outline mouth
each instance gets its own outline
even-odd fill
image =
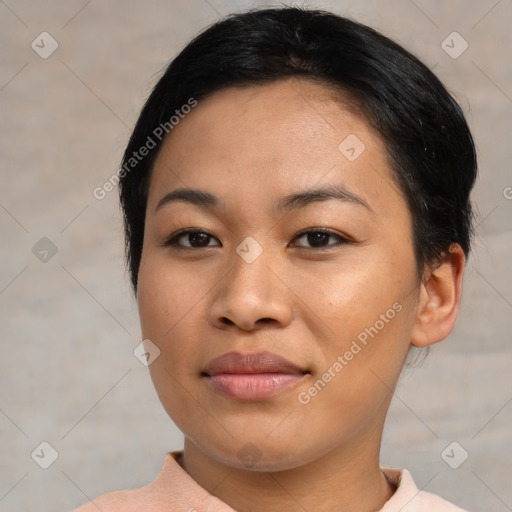
[[[285,358],[269,352],[263,352],[243,354],[235,352],[230,352],[216,358],[209,362],[201,374],[207,381],[215,392],[233,399],[253,401],[262,400],[276,395],[299,384],[310,372],[294,364]]]

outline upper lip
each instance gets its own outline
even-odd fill
[[[307,373],[307,372],[283,357],[273,353],[264,351],[265,352],[249,353],[243,354],[236,352],[229,352],[215,358],[209,362],[203,370],[203,374],[210,376],[221,374],[250,374],[273,373],[287,373],[291,374],[302,373]]]

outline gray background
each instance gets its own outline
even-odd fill
[[[0,136],[1,168],[0,214],[1,254],[0,279],[1,343],[0,374],[0,511],[66,511],[106,491],[140,486],[152,480],[161,468],[165,452],[182,448],[182,435],[167,417],[152,386],[148,371],[131,353],[141,340],[137,312],[123,267],[122,228],[115,190],[100,202],[91,192],[115,173],[138,111],[165,65],[198,31],[231,11],[280,3],[219,0],[137,1],[59,1],[37,2],[0,0]],[[510,274],[512,193],[511,153],[512,69],[510,60],[512,1],[354,0],[305,2],[353,17],[386,33],[421,58],[439,76],[462,105],[476,139],[481,175],[473,195],[478,211],[476,244],[466,270],[462,307],[457,325],[450,338],[435,347],[422,367],[406,371],[396,392],[384,433],[382,465],[410,469],[418,485],[473,511],[512,511],[512,398],[511,373],[512,284]],[[58,458],[47,470],[37,466],[30,454],[45,440],[58,451]],[[30,47],[33,40],[47,30],[60,46],[45,60]],[[470,44],[467,50],[454,60],[440,44],[455,30]],[[31,250],[42,237],[50,238],[58,252],[44,263]],[[460,460],[466,449],[470,457],[457,469],[452,469],[440,455],[452,441],[458,442],[451,459]]]

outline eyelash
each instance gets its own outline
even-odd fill
[[[296,240],[301,238],[306,235],[313,233],[321,233],[338,239],[338,243],[320,247],[311,247],[299,246],[300,249],[323,251],[328,250],[331,248],[346,244],[353,242],[345,237],[333,231],[323,228],[309,228],[299,232],[292,240]],[[187,235],[203,233],[212,239],[216,237],[201,229],[185,229],[174,234],[162,243],[167,247],[172,247],[179,250],[194,250],[207,249],[216,246],[193,247],[183,246],[178,243],[179,240]]]

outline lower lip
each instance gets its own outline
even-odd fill
[[[261,400],[275,395],[285,390],[294,386],[304,378],[304,374],[263,373],[261,374],[220,374],[208,377],[208,379],[214,389],[224,395],[241,400]]]

